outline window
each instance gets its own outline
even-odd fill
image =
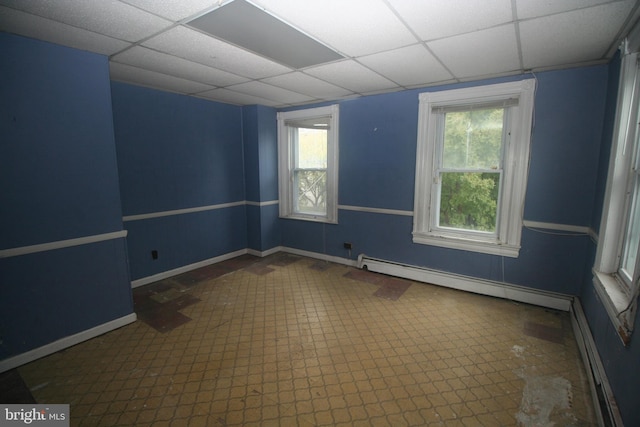
[[[413,241],[417,243],[516,257],[519,253],[522,222],[522,213],[527,176],[535,81],[530,79],[516,82],[420,94],[416,174]]]
[[[616,118],[602,219],[594,272],[594,285],[623,342],[628,345],[633,329],[633,322],[636,314],[640,275],[640,136],[638,125],[640,118],[640,69],[638,65],[638,53],[631,50],[629,41],[625,40],[621,47],[622,59]]]
[[[338,105],[278,113],[279,182],[280,217],[333,223],[337,223],[338,133]]]

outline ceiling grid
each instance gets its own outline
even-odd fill
[[[561,1],[513,0],[433,0],[426,2],[410,0],[183,0],[0,0],[0,30],[109,56],[112,80],[238,105],[257,104],[284,107],[484,78],[602,63],[611,59],[621,38],[639,18],[639,0],[567,0]],[[226,32],[217,32],[221,22],[225,23]],[[202,25],[208,18],[216,25]]]

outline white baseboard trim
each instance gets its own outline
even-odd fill
[[[417,281],[489,296],[497,297],[563,311],[569,311],[573,297],[563,294],[533,289],[515,285],[440,271],[373,258],[360,254],[357,265],[360,269],[366,266],[368,270]]]
[[[166,271],[142,278],[131,281],[131,287],[135,288],[174,276],[213,264],[227,260],[248,253],[248,249],[243,249],[232,252],[208,259]]]
[[[623,427],[621,415],[609,383],[596,346],[590,331],[588,323],[580,302],[578,298],[575,298],[571,307],[571,315],[572,325],[577,344],[582,356],[583,361],[587,372],[587,376],[590,384],[594,410],[595,410],[599,425],[609,425],[615,427]],[[601,407],[599,396],[603,397],[605,408]]]
[[[282,247],[278,246],[273,248],[272,248],[265,251],[260,251],[252,249],[247,249],[247,253],[254,256],[261,257],[265,257],[281,251],[282,251]]]
[[[354,260],[285,246],[277,246],[265,251],[260,251],[252,249],[243,249],[136,280],[131,282],[132,288],[141,286],[209,265],[224,261],[245,254],[261,257],[265,257],[280,252],[288,253],[354,267],[361,268],[366,265],[370,271],[378,272],[417,281],[484,295],[497,297],[549,308],[565,311],[569,311],[571,307],[572,297],[568,295],[546,291],[538,290],[510,284],[466,276],[372,258],[367,258],[360,255],[358,261]]]
[[[573,297],[568,295],[540,290],[499,282],[465,276],[434,270],[369,258],[366,263],[370,271],[378,272],[417,281],[489,296],[497,297],[530,304],[569,312]],[[318,253],[285,246],[278,246],[264,252],[248,250],[250,254],[257,256],[266,256],[278,252],[284,252],[358,268],[363,268],[362,254],[357,261],[345,258]],[[378,265],[374,267],[373,261],[377,261]],[[380,268],[380,263],[386,264]]]
[[[213,264],[237,257],[244,254],[248,254],[259,257],[265,257],[280,252],[284,252],[332,262],[356,267],[358,263],[354,260],[307,251],[288,247],[277,246],[264,251],[260,251],[253,249],[243,249],[191,264],[135,280],[131,281],[131,287],[135,288],[197,269]]]
[[[135,313],[121,317],[70,336],[65,337],[56,341],[26,352],[0,361],[0,373],[7,371],[56,352],[75,345],[116,329],[136,321],[137,317]]]
[[[289,247],[280,247],[280,251],[293,254],[307,257],[335,263],[355,267],[357,267],[357,261],[345,258],[323,254],[320,253],[307,251]]]

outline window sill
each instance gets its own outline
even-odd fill
[[[487,254],[505,256],[515,258],[519,256],[520,246],[501,244],[495,241],[467,239],[468,238],[459,238],[440,236],[414,232],[413,235],[413,243],[423,244],[447,248],[476,252]]]
[[[294,214],[296,215],[282,215],[279,217],[283,219],[300,220],[312,222],[317,222],[331,224],[338,224],[337,220],[329,220],[327,217],[310,215]]]
[[[625,315],[621,314],[626,310],[629,303],[629,298],[623,287],[613,275],[600,272],[594,270],[593,282],[595,290],[618,334],[625,346],[629,344],[633,327],[627,326],[632,323],[628,322]]]

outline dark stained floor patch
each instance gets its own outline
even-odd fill
[[[318,271],[324,271],[328,270],[331,266],[330,262],[324,261],[318,261],[309,266],[309,268]]]
[[[184,308],[199,302],[202,300],[190,294],[186,293],[179,297],[171,300],[163,305],[168,309],[178,311]]]
[[[246,254],[222,262],[217,265],[229,269],[229,271],[234,271],[242,269],[262,260],[258,257],[252,255]]]
[[[204,281],[211,280],[238,270],[243,270],[256,275],[266,275],[276,270],[269,266],[287,266],[302,259],[300,256],[284,253],[277,253],[264,258],[247,254],[180,274],[133,290],[134,309],[140,320],[162,333],[172,330],[190,321],[189,317],[180,312],[183,308],[201,301],[189,293],[190,288]]]
[[[369,283],[374,284],[380,284],[384,276],[377,273],[373,273],[365,270],[352,269],[343,276],[351,279]]]
[[[274,271],[274,269],[269,267],[268,266],[261,263],[257,263],[244,268],[244,272],[245,271],[258,275],[264,275]]]
[[[163,307],[162,309],[142,313],[138,313],[138,318],[161,333],[166,333],[192,320],[191,318],[177,311],[169,310]]]
[[[189,317],[178,311],[201,300],[189,294],[179,281],[172,279],[167,279],[162,281],[142,287],[133,290],[134,309],[139,319],[155,329],[159,332],[164,333],[172,330],[190,321]]]
[[[295,262],[299,261],[302,257],[295,255],[281,252],[276,254],[275,254],[265,258],[265,262],[270,265],[281,266],[287,266]]]
[[[137,293],[134,289],[134,308],[139,319],[160,332],[167,332],[190,321],[191,319],[178,311],[201,300],[187,293],[180,294],[180,291],[172,288],[172,290],[166,290],[162,293],[144,292]],[[171,298],[162,298],[163,294],[165,295],[171,293]]]
[[[285,267],[302,259],[299,256],[286,253],[276,253],[258,261],[256,261],[244,267],[243,270],[258,275],[265,275],[276,270],[270,266]]]
[[[380,286],[376,292],[372,295],[382,298],[395,301],[399,299],[410,286],[411,286],[412,282],[387,276],[383,274],[370,272],[366,270],[353,269],[344,275],[344,277]]]
[[[215,264],[203,267],[172,277],[172,279],[184,286],[188,287],[193,286],[205,280],[211,280],[237,270],[234,265],[228,265],[221,263],[219,264]]]
[[[22,378],[17,369],[13,369],[0,374],[0,403],[5,404],[30,404],[37,403]]]
[[[163,304],[173,300],[181,297],[185,292],[175,288],[171,288],[166,291],[150,295],[150,298],[156,302]]]
[[[564,337],[562,328],[556,328],[533,322],[526,321],[523,328],[523,332],[525,335],[548,341],[560,344],[564,343]]]
[[[183,308],[199,302],[201,300],[189,293],[190,288],[206,280],[210,280],[241,269],[260,275],[265,274],[275,270],[268,267],[264,259],[246,254],[218,263],[206,266],[171,277],[133,290],[134,309],[139,319],[163,334],[191,321],[189,317],[180,312]],[[290,258],[275,257],[275,260]],[[296,261],[300,257],[295,257]]]
[[[394,301],[398,300],[404,293],[412,284],[410,281],[402,280],[400,279],[386,278],[382,281],[382,285],[374,294],[374,296]]]
[[[201,280],[194,271],[189,272],[185,273],[172,277],[171,279],[176,282],[185,287],[193,286],[200,282]]]

